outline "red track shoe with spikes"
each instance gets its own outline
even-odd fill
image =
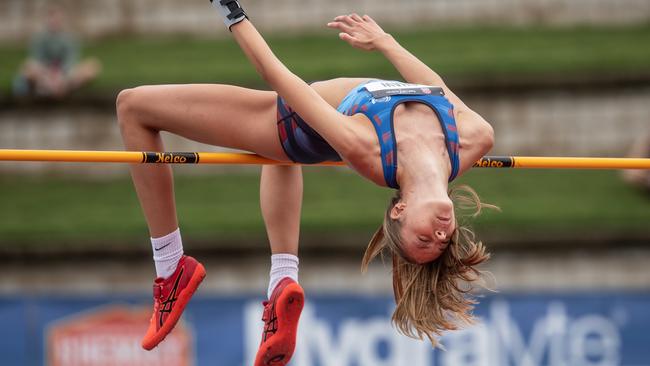
[[[154,281],[153,289],[154,299],[154,308],[150,323],[148,330],[141,343],[142,347],[146,350],[150,350],[157,346],[172,330],[180,318],[187,304],[202,281],[205,277],[206,273],[203,265],[190,256],[183,256],[180,260],[174,273],[168,279],[158,278]]]
[[[265,324],[261,343],[255,361],[255,366],[283,366],[289,363],[295,349],[298,323],[304,304],[304,292],[300,285],[289,277],[282,279],[273,291],[271,298],[263,303],[264,307],[263,320]]]

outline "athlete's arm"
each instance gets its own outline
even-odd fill
[[[227,18],[224,18],[235,39],[249,60],[263,79],[280,95],[284,98],[293,109],[302,117],[309,122],[311,126],[328,141],[337,152],[345,158],[349,149],[353,147],[354,138],[350,123],[346,123],[342,120],[349,118],[334,109],[316,92],[306,83],[287,68],[274,54],[266,42],[250,21],[244,18],[238,19],[236,23],[229,24]]]
[[[407,82],[419,84],[441,86],[446,95],[455,106],[466,108],[465,104],[449,89],[440,76],[397,42],[391,35],[387,33],[368,15],[360,16],[356,14],[337,16],[334,21],[327,24],[328,27],[339,30],[339,37],[354,47],[363,50],[381,52]]]
[[[354,47],[362,50],[371,51],[380,51],[394,66],[407,82],[430,85],[444,86],[444,83],[440,76],[399,44],[391,35],[387,33],[368,15],[360,16],[356,14],[338,16],[331,22],[327,24],[328,27],[339,30],[339,37]]]
[[[459,128],[461,164],[459,174],[472,167],[475,161],[479,159],[491,149],[494,140],[492,127],[477,113],[468,108],[447,86],[439,75],[398,43],[391,35],[387,33],[368,15],[360,16],[356,14],[337,16],[333,22],[328,23],[328,27],[339,30],[339,37],[355,48],[368,51],[379,51],[388,59],[407,82],[428,85],[442,86],[446,96],[455,107],[455,115],[457,122],[462,123],[462,129]]]
[[[462,123],[462,127],[458,129],[459,135],[460,149],[459,153],[460,159],[459,175],[472,168],[473,164],[488,153],[492,148],[494,144],[494,131],[491,125],[487,122],[478,114],[470,109],[459,111],[456,117],[457,124]]]

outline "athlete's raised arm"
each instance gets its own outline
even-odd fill
[[[328,23],[328,27],[340,30],[339,37],[354,47],[362,50],[371,51],[377,50],[381,52],[394,66],[406,81],[410,83],[414,83],[441,86],[445,86],[442,78],[430,68],[398,43],[391,35],[387,33],[368,15],[360,16],[356,14],[337,16],[332,22]]]
[[[340,31],[339,37],[355,48],[368,51],[378,51],[382,53],[406,81],[411,83],[440,86],[444,89],[445,93],[456,107],[466,107],[453,93],[446,85],[441,77],[434,71],[397,42],[391,35],[387,33],[368,15],[360,16],[356,14],[338,16],[326,26]]]
[[[458,121],[462,121],[462,127],[459,131],[461,150],[461,164],[460,169],[461,173],[472,167],[473,163],[489,151],[493,144],[494,137],[492,127],[477,113],[472,110],[459,98],[451,91],[440,76],[428,66],[399,44],[391,35],[387,33],[368,15],[360,16],[356,14],[337,16],[333,22],[328,23],[328,27],[339,30],[339,37],[355,48],[368,51],[379,51],[388,59],[407,82],[420,84],[440,86],[444,89],[445,95],[454,106],[455,116]]]
[[[353,144],[353,130],[347,127],[351,124],[341,122],[348,117],[341,114],[333,108],[316,92],[306,83],[287,68],[274,54],[266,42],[246,16],[238,2],[234,0],[210,0],[217,9],[222,13],[225,23],[229,28],[241,48],[260,75],[279,95],[283,97],[294,110],[306,120],[310,121],[310,125],[327,140],[330,145],[341,155],[345,157],[347,151]]]

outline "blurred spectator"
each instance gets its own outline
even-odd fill
[[[67,30],[66,15],[62,5],[48,5],[44,30],[35,35],[31,43],[29,56],[23,65],[20,72],[14,79],[13,88],[14,95],[18,97],[34,96],[60,99],[92,80],[98,75],[101,69],[101,63],[93,58],[79,62],[79,46],[73,35]]]
[[[625,181],[631,184],[644,189],[650,194],[650,170],[625,170],[623,173],[623,177]],[[650,158],[650,135],[646,135],[638,139],[633,145],[629,153],[629,157]]]

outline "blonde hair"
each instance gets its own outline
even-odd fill
[[[392,322],[402,334],[419,339],[428,338],[434,347],[438,345],[438,338],[444,331],[458,329],[460,325],[473,323],[472,310],[476,302],[469,292],[473,290],[472,284],[480,279],[481,272],[475,267],[491,257],[481,242],[477,241],[472,230],[457,220],[457,227],[447,248],[440,257],[430,263],[422,264],[410,263],[405,257],[401,248],[400,222],[390,218],[390,211],[401,199],[400,191],[392,198],[386,211],[383,223],[375,233],[367,247],[362,262],[362,271],[366,271],[369,264],[375,257],[387,250],[392,255],[393,269],[393,286],[396,308],[392,316]],[[475,217],[480,213],[482,208],[497,208],[481,202],[476,192],[467,185],[451,188],[449,195],[455,205],[457,217]]]

